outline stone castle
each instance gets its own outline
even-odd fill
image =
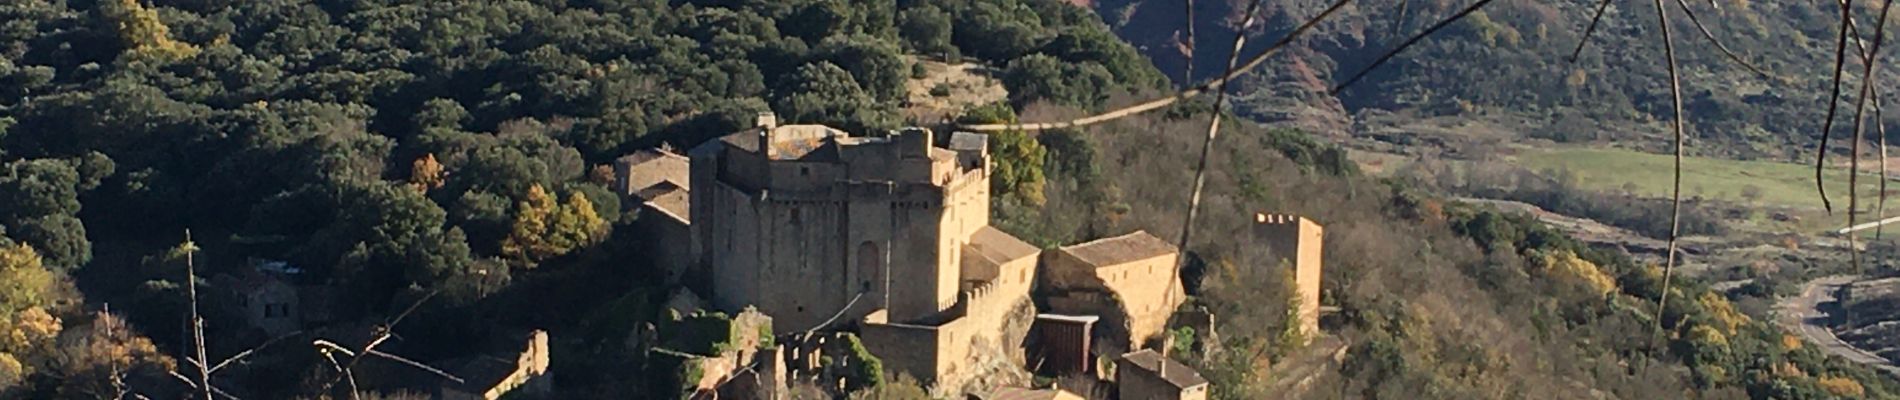
[[[990,163],[985,135],[957,133],[939,148],[931,131],[918,128],[899,130],[883,137],[855,137],[821,125],[779,125],[771,115],[762,115],[755,128],[720,138],[690,151],[690,207],[693,256],[684,275],[709,277],[713,306],[731,311],[750,305],[773,317],[775,333],[786,334],[859,323],[864,342],[891,367],[928,381],[954,385],[959,378],[978,373],[961,368],[972,349],[1005,349],[1004,317],[1019,309],[1023,321],[1015,336],[1027,335],[1028,297],[1039,249],[989,226]]]
[[[821,125],[777,125],[771,116],[763,116],[757,128],[718,139],[691,151],[691,202],[694,267],[707,269],[715,306],[728,310],[754,304],[773,318],[780,334],[818,328],[826,321],[856,321],[880,309],[890,321],[907,323],[939,319],[975,287],[998,281],[1002,272],[1011,272],[1015,281],[1028,280],[1029,270],[1001,271],[998,266],[1018,254],[1002,254],[1001,262],[990,262],[982,250],[990,248],[1027,248],[1033,257],[1034,248],[989,226],[989,161],[985,139],[976,134],[952,139],[950,149],[936,147],[930,130],[909,128],[884,137],[854,137]]]
[[[615,191],[640,199],[656,218],[642,220],[668,250],[655,254],[670,280],[707,296],[711,308],[732,312],[752,307],[771,318],[772,334],[796,340],[817,331],[854,330],[868,351],[882,360],[887,372],[907,374],[948,393],[993,389],[998,373],[1027,379],[1025,352],[1031,328],[1039,320],[1063,321],[1062,314],[1103,320],[1059,348],[1075,349],[1051,359],[1074,360],[1121,356],[1159,338],[1186,297],[1175,268],[1181,254],[1172,244],[1141,231],[1046,252],[990,225],[990,157],[986,135],[958,132],[941,139],[928,129],[906,128],[875,136],[853,136],[823,125],[781,125],[770,113],[760,115],[755,127],[706,142],[683,156],[647,150],[616,161]],[[1298,264],[1304,316],[1317,315],[1318,225],[1275,216],[1256,227],[1256,238]],[[1053,318],[1038,318],[1032,287],[1045,300]],[[1105,338],[1091,355],[1088,336]],[[785,357],[801,359],[795,344]]]

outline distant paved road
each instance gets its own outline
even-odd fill
[[[1779,304],[1779,322],[1784,328],[1798,332],[1810,342],[1820,346],[1826,352],[1855,362],[1872,366],[1900,378],[1900,368],[1888,360],[1857,348],[1837,337],[1825,324],[1831,316],[1819,306],[1825,303],[1836,301],[1835,294],[1838,288],[1855,280],[1855,276],[1843,275],[1834,275],[1813,280],[1804,285],[1801,293],[1797,296],[1784,299]]]

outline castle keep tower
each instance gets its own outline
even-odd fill
[[[1301,329],[1309,338],[1317,333],[1320,302],[1320,287],[1322,271],[1322,251],[1323,229],[1320,225],[1308,219],[1294,215],[1256,214],[1253,234],[1255,242],[1267,247],[1271,255],[1281,262],[1289,265],[1294,269],[1295,283],[1300,301],[1299,318]]]
[[[847,324],[881,308],[892,323],[935,319],[958,303],[960,289],[984,271],[964,271],[963,249],[979,230],[988,229],[989,156],[983,138],[952,138],[949,148],[936,147],[932,131],[919,128],[902,129],[880,137],[855,137],[822,125],[778,125],[774,116],[762,113],[756,127],[706,143],[690,151],[692,265],[711,278],[708,289],[717,308],[735,310],[751,304],[772,317],[780,333],[808,330],[841,313],[836,320]]]

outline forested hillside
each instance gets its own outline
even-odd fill
[[[1352,3],[1240,88],[1238,110],[1259,120],[1350,127],[1344,118],[1370,109],[1422,116],[1454,115],[1527,122],[1532,135],[1563,141],[1593,141],[1598,133],[1578,126],[1607,127],[1609,143],[1646,149],[1665,150],[1668,140],[1658,140],[1671,113],[1667,74],[1655,8],[1649,3],[1612,3],[1578,60],[1569,61],[1598,1],[1500,0],[1431,36],[1336,96],[1326,92],[1411,36],[1465,7],[1471,2],[1380,0]],[[1683,93],[1693,154],[1722,157],[1792,160],[1805,153],[1810,158],[1825,116],[1840,16],[1836,1],[1775,2],[1718,0],[1685,2],[1720,42],[1772,77],[1762,77],[1725,57],[1691,22],[1677,2],[1666,1],[1675,46],[1683,71]],[[1179,80],[1184,72],[1183,54],[1175,44],[1183,39],[1184,8],[1177,1],[1107,0],[1093,3],[1117,31]],[[1244,1],[1195,1],[1198,35],[1194,53],[1196,81],[1219,74]],[[1265,27],[1253,32],[1260,44],[1276,39],[1333,1],[1321,0],[1280,0],[1263,4]],[[1857,31],[1862,38],[1872,38],[1877,3],[1854,2],[1857,8],[1868,7]],[[1837,139],[1851,137],[1851,112],[1843,111],[1833,132]],[[1894,76],[1892,52],[1882,51],[1883,76]],[[1860,76],[1859,58],[1848,54],[1849,79]],[[1842,97],[1851,110],[1855,88],[1848,86]],[[1885,123],[1895,125],[1895,113],[1884,113]]]
[[[339,291],[330,325],[280,342],[245,327],[231,297],[201,295],[210,361],[250,354],[211,380],[239,398],[310,398],[341,377],[312,339],[359,343],[418,303],[380,350],[427,362],[467,355],[517,327],[551,331],[556,398],[671,398],[689,373],[666,369],[643,343],[677,334],[665,322],[667,292],[648,252],[656,241],[628,227],[642,216],[607,190],[611,160],[632,150],[668,145],[684,148],[746,126],[761,111],[856,132],[935,122],[899,120],[915,57],[984,64],[1009,91],[1009,102],[966,111],[964,121],[1044,120],[1098,109],[1164,87],[1165,77],[1088,10],[1060,0],[629,0],[439,1],[18,0],[0,6],[0,267],[0,398],[169,398],[188,389],[166,372],[192,372],[187,292],[224,293],[253,264],[283,261],[309,281]],[[1181,343],[1176,356],[1207,373],[1220,399],[1272,398],[1304,379],[1308,398],[1764,398],[1893,397],[1900,389],[1893,381],[1834,358],[1736,310],[1720,295],[1678,282],[1665,313],[1654,316],[1658,272],[1614,252],[1593,250],[1525,218],[1451,205],[1402,181],[1364,177],[1341,149],[1299,132],[1234,122],[1218,153],[1198,242],[1189,247],[1193,301],[1220,315],[1220,343]],[[1041,246],[1064,244],[1144,229],[1169,237],[1179,230],[1189,173],[1210,106],[1203,101],[1084,130],[996,133],[996,225]],[[1328,335],[1347,349],[1338,364],[1304,354],[1287,332],[1285,279],[1240,234],[1255,211],[1300,213],[1328,225],[1326,295],[1342,323]],[[1502,105],[1522,98],[1463,92],[1482,90],[1455,78],[1492,72],[1418,69],[1481,50],[1447,39],[1347,98],[1347,104],[1435,104],[1451,97]],[[428,391],[440,378],[386,361],[348,379],[372,392]],[[1533,87],[1536,104],[1580,104],[1635,95],[1602,110],[1647,110],[1658,100],[1621,89],[1591,89],[1594,97],[1546,97]],[[860,395],[917,393],[894,376]],[[1315,49],[1365,57],[1369,41]],[[1524,27],[1515,41],[1568,42]],[[1337,63],[1306,52],[1326,72]]]
[[[0,221],[10,252],[32,255],[6,258],[42,278],[22,282],[31,293],[6,295],[5,330],[19,330],[16,310],[74,323],[109,305],[167,354],[184,354],[185,281],[183,260],[165,255],[191,232],[202,293],[220,293],[211,276],[240,273],[258,260],[280,260],[347,294],[333,307],[338,321],[380,321],[424,294],[435,292],[402,349],[418,359],[458,354],[497,324],[574,324],[587,306],[615,297],[648,278],[639,238],[617,232],[629,221],[618,198],[604,189],[606,162],[626,152],[666,142],[683,147],[745,127],[759,111],[775,111],[788,122],[826,123],[858,133],[896,127],[913,54],[971,60],[995,66],[1021,102],[1045,98],[1096,105],[1115,93],[1160,86],[1163,79],[1087,10],[1050,0],[860,2],[830,1],[435,1],[22,0],[0,3]],[[73,385],[103,385],[107,378],[68,371],[49,342],[6,343],[0,386],[29,398],[96,398]],[[302,393],[296,383],[327,369],[303,343],[255,371],[239,371],[247,397],[276,398]],[[265,339],[244,332],[237,318],[207,306],[212,359],[221,359]],[[602,290],[582,290],[572,282],[607,282]],[[72,281],[85,297],[56,289]]]

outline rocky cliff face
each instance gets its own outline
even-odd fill
[[[1033,378],[1029,372],[1023,368],[1026,359],[1024,345],[1034,321],[1036,312],[1033,303],[1026,297],[1015,306],[1004,320],[1002,341],[993,343],[981,339],[973,344],[976,348],[967,366],[973,370],[969,378],[958,388],[942,387],[934,388],[933,396],[940,398],[956,398],[968,393],[978,393],[1006,386],[1026,386]]]

